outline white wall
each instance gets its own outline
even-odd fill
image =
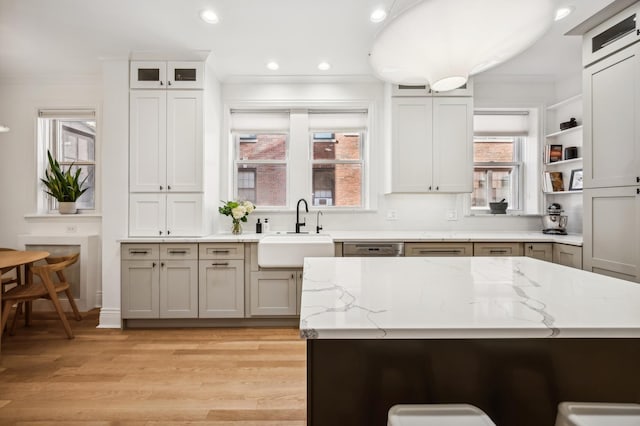
[[[323,210],[322,222],[325,230],[497,230],[541,230],[541,222],[539,217],[464,217],[464,195],[444,194],[384,194],[383,187],[387,158],[384,141],[390,134],[385,113],[388,109],[388,91],[382,83],[278,83],[246,84],[236,83],[224,84],[222,94],[225,108],[247,105],[281,105],[302,106],[323,103],[330,105],[348,101],[358,101],[372,104],[374,117],[370,134],[371,153],[370,172],[372,187],[372,210],[364,212],[334,212],[327,209]],[[496,81],[476,82],[474,104],[479,107],[521,107],[542,109],[555,99],[555,86],[550,81]],[[270,218],[271,230],[292,230],[295,222],[295,209],[283,212],[255,212],[246,226],[251,231],[257,218]],[[231,185],[225,180],[229,173],[230,153],[225,145],[221,146],[221,158],[228,162],[222,166],[225,175],[221,187],[221,196],[232,198]],[[229,232],[226,218],[218,216],[214,221],[214,231],[219,232]],[[315,226],[313,215],[308,213],[307,230],[313,230]],[[456,210],[458,220],[450,221],[445,218],[450,210]],[[397,220],[391,221],[386,219],[388,210],[397,211]],[[291,200],[290,206],[295,207],[295,200]],[[221,139],[227,141],[227,135]]]

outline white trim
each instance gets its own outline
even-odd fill
[[[113,329],[122,329],[121,309],[112,308],[104,308],[104,307],[100,309],[99,324],[96,328]]]

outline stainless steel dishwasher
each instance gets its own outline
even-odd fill
[[[366,242],[347,242],[343,243],[343,257],[393,257],[404,256],[404,242],[372,242],[368,241]]]

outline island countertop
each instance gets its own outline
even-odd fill
[[[308,339],[457,339],[524,338],[640,338],[640,285],[635,283],[525,257],[481,257],[431,258],[305,258],[302,292],[300,323],[301,336]]]

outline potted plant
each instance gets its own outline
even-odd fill
[[[77,213],[76,204],[77,199],[89,188],[83,188],[86,181],[87,177],[80,181],[81,168],[79,166],[74,173],[71,172],[72,164],[66,171],[62,169],[58,161],[52,158],[51,153],[47,151],[49,167],[45,172],[45,178],[41,179],[47,188],[45,192],[56,199],[59,204],[59,213],[64,214],[73,214]]]
[[[218,210],[221,214],[232,217],[232,234],[237,235],[242,233],[241,222],[247,222],[247,216],[255,210],[255,206],[249,201],[220,201],[224,204]]]

